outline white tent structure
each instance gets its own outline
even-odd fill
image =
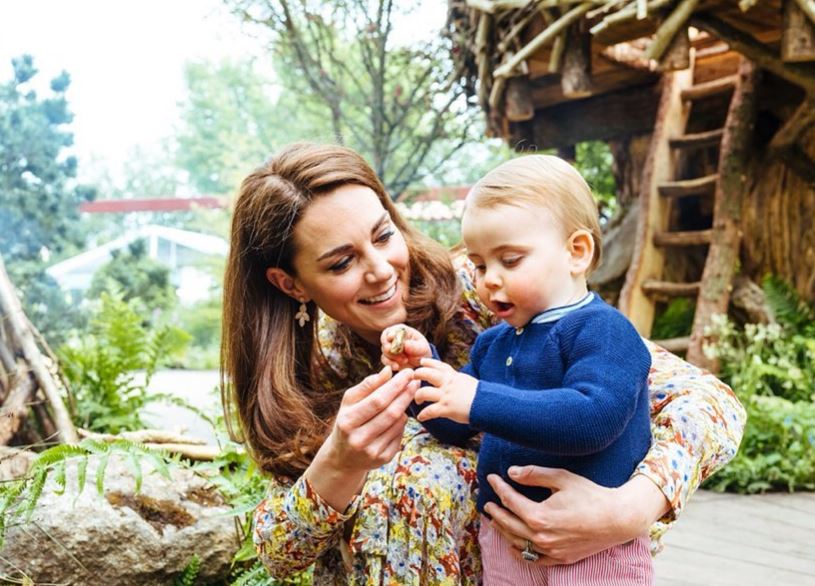
[[[133,242],[143,239],[147,241],[148,256],[170,268],[171,282],[175,286],[180,301],[185,304],[192,303],[206,297],[214,279],[202,267],[209,257],[226,255],[229,246],[225,240],[216,236],[156,225],[145,225],[109,242],[57,263],[47,269],[47,273],[57,281],[61,289],[77,300],[90,288],[93,276],[98,269],[110,260],[112,251],[123,249]]]

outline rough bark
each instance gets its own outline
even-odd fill
[[[727,312],[733,278],[736,269],[741,238],[740,227],[743,195],[746,190],[747,168],[751,156],[756,110],[756,92],[758,69],[745,58],[739,72],[740,80],[732,101],[720,149],[719,180],[715,197],[713,235],[702,277],[702,286],[697,302],[692,335],[686,359],[696,364],[715,371],[717,365],[715,360],[707,358],[703,351],[705,326],[709,324],[713,315]]]

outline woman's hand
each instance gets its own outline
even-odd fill
[[[417,330],[403,324],[398,324],[387,328],[382,332],[380,340],[382,349],[382,355],[381,360],[384,365],[389,366],[395,371],[408,367],[418,367],[422,358],[432,356],[430,345],[426,338]]]
[[[530,466],[509,468],[510,477],[520,484],[550,488],[553,494],[544,502],[535,502],[521,495],[497,475],[489,475],[488,480],[506,509],[489,502],[485,508],[495,526],[518,552],[527,547],[527,540],[531,541],[534,550],[542,554],[538,562],[546,565],[571,564],[603,550],[646,534],[650,525],[661,517],[669,508],[668,502],[657,486],[644,476],[638,475],[619,488],[606,488],[580,476],[564,470]]]
[[[305,474],[314,489],[335,509],[343,511],[354,496],[361,489],[368,471],[389,462],[399,450],[407,417],[405,411],[412,400],[419,383],[413,380],[413,371],[409,369],[394,375],[389,367],[385,367],[378,373],[370,376],[345,392],[331,432],[321,447]]]

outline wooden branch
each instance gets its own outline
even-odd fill
[[[487,49],[492,25],[492,16],[485,13],[480,15],[477,29],[476,40],[475,54],[478,70],[479,87],[478,90],[479,102],[484,110],[488,109],[489,104],[488,87],[490,64],[490,57]]]
[[[538,12],[533,11],[518,21],[508,33],[502,36],[503,37],[497,45],[497,53],[502,54],[510,48],[510,43],[516,39],[527,27],[533,18],[537,16]]]
[[[798,142],[815,122],[815,99],[807,99],[800,105],[796,111],[776,133],[773,137],[770,143],[770,149],[774,151],[780,151]]]
[[[512,59],[494,71],[493,77],[503,77],[511,75],[516,66],[536,52],[540,48],[555,38],[570,25],[578,20],[594,6],[591,2],[585,2],[571,10],[548,27],[538,35],[518,52],[514,55]]]
[[[88,430],[80,429],[78,434],[84,438],[91,438],[106,442],[111,442],[122,439],[139,443],[151,449],[179,454],[188,459],[200,461],[212,461],[223,452],[219,446],[207,445],[205,441],[161,430],[152,429],[129,432],[123,432],[117,435],[96,433]]]
[[[206,441],[201,439],[184,435],[161,429],[146,429],[134,431],[127,431],[116,434],[107,434],[95,432],[81,428],[77,430],[80,437],[84,438],[88,437],[105,441],[114,441],[118,439],[123,439],[139,443],[152,443],[157,444],[164,443],[198,445],[206,445]]]
[[[659,61],[657,67],[657,71],[674,71],[686,69],[691,65],[690,49],[691,45],[688,28],[686,25],[676,33],[667,49]]]
[[[808,65],[790,63],[786,64],[776,57],[770,49],[750,35],[711,15],[697,15],[691,18],[692,25],[700,28],[726,42],[734,50],[740,53],[761,67],[782,78],[801,87],[809,94],[815,94],[815,69]]]
[[[713,315],[727,313],[733,279],[739,259],[741,237],[741,216],[752,149],[752,143],[758,99],[759,70],[748,59],[742,58],[739,70],[739,80],[729,108],[725,129],[720,148],[717,190],[714,201],[714,220],[712,237],[701,281],[702,285],[697,301],[690,344],[687,355],[688,361],[713,371],[717,369],[716,361],[708,358],[703,352],[705,327],[709,325]]]
[[[693,13],[699,4],[700,0],[682,0],[682,1],[659,28],[656,33],[646,53],[647,58],[659,61],[671,42],[681,29],[686,28],[686,24]]]
[[[601,21],[592,27],[589,32],[594,36],[610,27],[636,18],[637,14],[636,2],[631,2],[628,6],[606,17]],[[654,0],[647,3],[647,9],[652,12],[657,10],[674,2],[674,0]]]
[[[550,55],[549,70],[550,73],[559,73],[562,69],[564,55],[564,51],[566,46],[566,33],[564,32],[555,38]]]
[[[10,393],[0,408],[0,445],[7,445],[17,432],[26,416],[29,403],[33,400],[37,387],[27,372],[24,375],[15,377]]]
[[[532,0],[466,0],[466,4],[467,6],[488,14],[494,14],[498,12],[515,9],[523,8],[529,4]]]
[[[809,19],[811,23],[815,24],[815,0],[795,0],[800,8],[806,15]]]
[[[38,384],[45,394],[54,412],[55,423],[59,431],[60,441],[65,442],[75,442],[78,438],[70,417],[61,397],[59,389],[43,361],[42,356],[37,347],[30,329],[26,327],[22,308],[6,272],[2,259],[0,257],[0,310],[5,316],[11,337],[15,339]]]
[[[783,62],[806,62],[815,60],[815,27],[801,8],[795,0],[785,0],[783,8],[783,22],[781,44],[781,54]]]

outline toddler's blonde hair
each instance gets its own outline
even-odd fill
[[[526,205],[540,206],[547,209],[560,223],[566,238],[579,229],[587,229],[594,241],[594,255],[587,274],[594,270],[600,263],[602,252],[602,236],[599,223],[598,208],[587,183],[574,167],[558,157],[550,155],[526,155],[505,162],[488,173],[473,186],[466,199],[466,206],[490,209],[502,205],[512,205],[522,207]]]

